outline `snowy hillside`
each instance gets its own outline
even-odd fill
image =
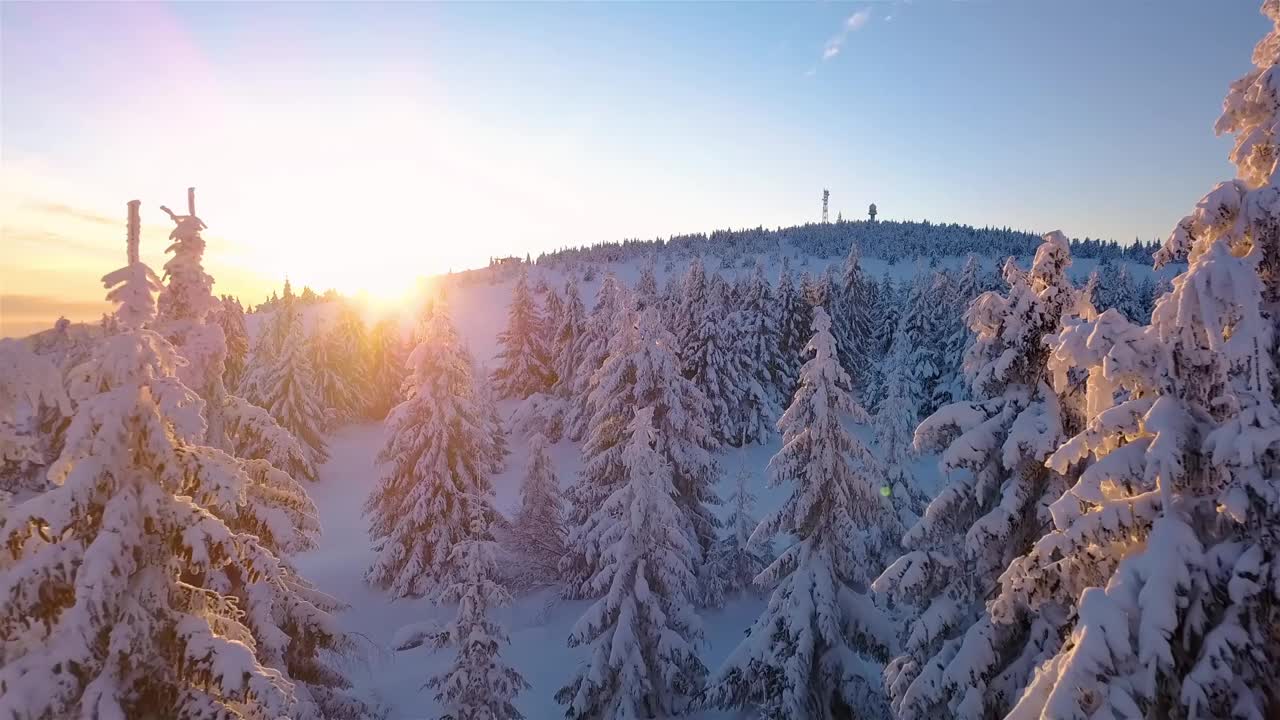
[[[310,491],[320,511],[324,532],[318,547],[298,558],[299,568],[321,588],[353,604],[340,618],[346,628],[365,639],[362,650],[367,666],[353,669],[357,683],[395,708],[392,718],[436,717],[436,702],[419,686],[447,665],[447,654],[417,649],[398,653],[390,649],[400,628],[430,618],[445,620],[452,611],[423,600],[394,599],[364,584],[364,571],[373,557],[362,507],[381,470],[374,459],[387,437],[381,422],[343,428],[330,440],[329,451],[333,459],[320,468],[318,483]],[[587,602],[560,599],[553,591],[543,590],[518,596],[512,606],[498,611],[513,642],[505,660],[521,669],[532,688],[517,698],[519,708],[530,718],[559,716],[563,711],[553,697],[582,658],[582,650],[569,648],[565,642]],[[517,273],[500,269],[475,271],[444,282],[448,290],[451,313],[463,340],[483,363],[493,368]],[[764,467],[782,444],[777,436],[765,444],[725,449],[718,461],[722,470],[716,492],[727,498],[739,473],[746,473],[748,486],[758,499],[757,515],[768,515],[784,501],[789,488],[768,486]],[[765,595],[747,595],[731,599],[724,608],[703,610],[706,643],[701,655],[707,667],[717,668],[765,606]],[[521,480],[527,463],[528,434],[515,429],[508,440],[512,451],[504,471],[493,477],[497,508],[509,518],[519,510]],[[927,262],[862,259],[867,275],[903,283],[934,272],[959,273],[965,257],[940,257]],[[612,274],[627,287],[635,287],[650,259],[642,256],[623,262],[590,262],[592,279],[580,282],[584,303],[590,308],[606,274]],[[566,489],[581,471],[581,444],[565,439],[550,448],[557,476]],[[585,266],[545,259],[530,269],[530,284],[562,287],[570,274],[582,271]],[[932,497],[939,483],[937,454],[927,453],[913,460],[909,470],[927,496]],[[652,267],[662,287],[683,277],[688,270],[688,258],[665,259],[661,252]],[[820,275],[843,260],[802,255],[797,251],[787,257],[794,272]],[[338,308],[323,304],[308,308],[302,316],[307,327],[332,323]],[[1100,264],[1095,259],[1074,260],[1069,275],[1081,285]],[[719,270],[727,279],[749,274],[754,267],[754,257]],[[983,270],[994,275],[1004,258],[978,257]],[[1152,276],[1150,267],[1121,260],[1136,278]],[[764,254],[766,272],[775,280],[782,261]],[[509,419],[520,403],[506,400],[499,407]],[[247,320],[253,334],[263,318],[251,314]],[[723,520],[728,507],[717,508]],[[1030,257],[1016,258],[1026,266]],[[412,328],[412,319],[400,324]]]

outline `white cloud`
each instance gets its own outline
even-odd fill
[[[850,15],[846,20],[840,32],[826,43],[822,55],[822,60],[827,61],[839,55],[850,34],[857,31],[867,25],[871,18],[871,8],[865,8]]]

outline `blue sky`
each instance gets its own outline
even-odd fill
[[[100,297],[95,281],[120,255],[117,218],[127,200],[139,196],[157,233],[146,258],[162,265],[163,225],[155,205],[180,202],[187,184],[197,185],[211,240],[209,264],[225,290],[255,295],[288,273],[299,281],[351,290],[484,262],[489,255],[732,226],[785,225],[816,219],[822,187],[832,189],[832,208],[860,218],[873,200],[884,217],[989,224],[1123,240],[1162,237],[1213,183],[1231,176],[1227,142],[1211,131],[1229,82],[1247,70],[1252,46],[1268,29],[1254,2],[1240,0],[1148,2],[930,1],[874,3],[360,3],[4,4],[0,166],[5,179],[5,265],[0,294]]]

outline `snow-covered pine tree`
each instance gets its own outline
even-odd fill
[[[282,302],[275,312],[270,327],[263,330],[266,336],[255,350],[254,359],[262,361],[264,365],[252,365],[241,390],[246,400],[268,411],[280,426],[292,433],[304,445],[309,459],[315,465],[328,459],[323,433],[324,413],[321,403],[320,389],[309,353],[300,315],[291,294],[287,291]]]
[[[551,391],[559,398],[567,400],[576,386],[581,340],[586,330],[586,313],[580,294],[577,276],[572,274],[566,281],[561,306],[561,314],[555,319],[556,325],[552,341],[548,348],[552,361],[552,369],[557,379]]]
[[[669,328],[676,340],[676,351],[682,367],[688,377],[692,363],[690,359],[699,346],[697,335],[701,329],[708,304],[708,283],[701,257],[694,257],[681,282],[680,296]]]
[[[673,443],[655,423],[654,407],[641,407],[622,427],[618,453],[624,476],[594,511],[582,541],[598,549],[600,561],[588,580],[588,595],[599,598],[574,625],[569,641],[570,646],[588,645],[587,659],[572,681],[555,695],[558,702],[567,706],[566,717],[574,720],[669,717],[685,713],[700,690],[707,671],[699,657],[701,626],[691,601],[698,585],[692,560],[700,552],[685,530],[684,510],[675,502],[679,492],[674,482],[673,469],[661,446]],[[650,308],[641,316],[653,318],[645,324],[658,324],[657,310]]]
[[[47,357],[35,355],[22,340],[0,338],[0,492],[16,493],[21,490],[38,489],[44,485],[43,478],[36,477],[52,458],[46,456],[41,445],[37,425],[42,409],[51,408],[61,416],[70,416],[71,406],[63,385],[62,375]]]
[[[869,582],[868,573],[895,544],[892,539],[901,527],[873,472],[876,464],[867,447],[841,423],[847,417],[866,423],[867,417],[845,389],[849,380],[836,358],[836,348],[825,309],[814,308],[814,335],[808,347],[813,356],[802,368],[796,397],[779,422],[784,445],[767,466],[771,484],[793,483],[792,495],[751,534],[754,540],[783,534],[793,541],[756,579],[757,585],[774,587],[768,606],[713,679],[705,697],[708,704],[724,709],[755,707],[764,718],[812,718],[884,717],[887,709],[880,683],[880,667],[893,645],[892,629],[870,599],[858,590]]]
[[[1044,664],[1010,716],[1015,719],[1096,717],[1269,718],[1280,710],[1274,679],[1280,660],[1280,557],[1280,501],[1276,481],[1280,466],[1280,412],[1277,408],[1277,327],[1280,323],[1280,216],[1276,128],[1280,113],[1280,3],[1269,0],[1261,6],[1273,27],[1252,54],[1256,68],[1231,85],[1216,129],[1235,134],[1236,179],[1217,185],[1175,228],[1157,255],[1158,264],[1184,260],[1189,265],[1155,307],[1148,326],[1135,326],[1113,311],[1064,329],[1052,350],[1056,381],[1070,381],[1074,372],[1087,371],[1089,424],[1048,459],[1054,469],[1087,464],[1077,483],[1050,507],[1054,526],[1005,572],[992,612],[1001,619],[1079,599],[1074,627],[1060,651]]]
[[[811,311],[793,280],[788,257],[784,256],[776,293],[776,309],[778,321],[778,353],[782,361],[781,370],[781,384],[779,390],[782,402],[789,402],[797,388],[799,370],[805,361],[805,348],[810,336]]]
[[[1025,685],[1035,664],[1055,650],[1063,614],[1049,611],[1012,626],[994,623],[985,606],[1005,566],[1028,548],[1047,524],[1046,504],[1061,494],[1067,480],[1042,464],[1074,421],[1048,383],[1046,338],[1053,336],[1082,299],[1065,276],[1070,262],[1067,238],[1058,232],[1046,235],[1029,272],[1020,271],[1011,259],[1005,265],[1007,293],[986,292],[971,304],[966,318],[977,337],[964,362],[973,400],[950,404],[927,418],[916,430],[917,449],[941,451],[940,465],[947,482],[903,540],[906,551],[875,582],[874,589],[891,597],[902,610],[913,616],[905,626],[902,654],[889,663],[885,679],[896,718],[918,720],[942,715],[968,720],[1002,716]]]
[[[786,383],[785,361],[778,346],[780,337],[773,294],[765,275],[762,264],[758,260],[752,275],[746,280],[736,314],[736,358],[737,376],[742,396],[734,413],[733,442],[762,443],[772,437],[780,409],[782,388]]]
[[[305,350],[314,373],[314,384],[319,394],[318,403],[324,410],[323,418],[327,427],[346,421],[355,416],[360,400],[356,389],[349,384],[343,348],[336,328],[326,328],[318,324],[306,341]]]
[[[965,323],[963,314],[949,312],[955,308],[968,308],[972,302],[982,291],[982,268],[976,256],[970,253],[966,258],[955,282],[950,285],[945,312],[942,313],[944,337],[941,361],[942,382],[936,393],[938,407],[968,399],[968,382],[963,370],[963,361],[968,349],[974,343],[974,336]]]
[[[905,360],[908,373],[906,386],[911,405],[916,408],[920,418],[930,416],[937,408],[937,390],[943,382],[943,337],[940,322],[945,306],[945,278],[939,273],[928,273],[920,271],[913,280],[896,335],[906,349]]]
[[[722,608],[726,600],[741,593],[755,591],[754,579],[774,560],[771,538],[752,538],[758,521],[754,514],[756,499],[747,486],[750,476],[745,467],[737,473],[733,492],[726,501],[730,513],[724,524],[725,532],[712,549],[707,562],[707,570],[703,575],[703,602],[707,607]]]
[[[484,498],[473,498],[467,504],[470,515],[466,536],[452,548],[450,562],[457,567],[456,577],[442,594],[443,601],[457,603],[458,610],[454,620],[437,631],[412,634],[399,645],[399,649],[408,649],[427,641],[434,649],[456,648],[455,659],[446,671],[429,679],[425,686],[437,691],[436,698],[443,712],[441,717],[450,720],[520,720],[524,717],[514,705],[514,699],[529,686],[519,672],[501,659],[500,652],[510,642],[503,628],[490,617],[490,609],[510,604],[510,595],[498,580],[498,570],[495,558],[497,547],[490,530],[491,513],[484,509],[489,501]]]
[[[641,265],[641,269],[632,293],[632,300],[634,308],[638,311],[642,311],[648,307],[658,305],[660,300],[656,276],[655,258],[650,257]]]
[[[484,431],[481,437],[481,455],[486,459],[489,471],[496,474],[502,472],[506,466],[506,459],[510,452],[508,444],[508,429],[499,410],[492,383],[482,380],[492,376],[486,367],[477,365],[468,346],[464,345],[463,352],[472,369],[474,401],[481,415]]]
[[[876,304],[875,332],[876,338],[877,354],[882,358],[888,357],[900,323],[901,305],[902,300],[900,296],[899,289],[887,271],[877,287]]]
[[[482,502],[485,513],[492,513],[488,458],[485,451],[486,418],[478,403],[470,363],[445,309],[432,303],[427,307],[416,345],[410,356],[411,377],[407,380],[407,398],[388,415],[389,436],[378,457],[388,468],[365,504],[377,555],[366,575],[369,582],[390,592],[396,597],[439,597],[456,579],[457,567],[450,554],[457,544],[470,539],[471,505]]]
[[[222,326],[210,315],[219,308],[219,302],[212,292],[214,279],[204,271],[202,263],[205,244],[200,232],[207,227],[194,213],[194,188],[188,188],[189,215],[176,215],[166,207],[160,206],[176,224],[170,235],[171,244],[164,252],[174,254],[164,265],[164,277],[169,281],[157,298],[157,328],[176,348],[186,361],[178,370],[179,377],[206,400],[209,444],[224,450],[230,448],[224,427],[223,408],[227,394],[224,378],[228,345]]]
[[[367,412],[372,388],[370,378],[368,329],[359,311],[351,302],[342,299],[334,327],[330,332],[331,347],[329,351],[332,360],[336,362],[339,374],[354,396],[346,417],[351,418],[362,416]]]
[[[552,374],[551,386],[555,383],[554,368],[555,355],[554,348],[554,342],[560,319],[564,313],[564,300],[558,291],[553,287],[549,285],[545,277],[539,277],[540,288],[536,291],[542,296],[541,307],[539,314],[541,320],[540,329],[541,344],[547,355],[547,365]]]
[[[911,467],[914,457],[912,445],[918,411],[911,405],[907,384],[906,360],[907,350],[903,343],[896,343],[886,362],[883,395],[874,417],[875,440],[882,457],[884,480],[884,486],[888,488],[892,502],[904,527],[910,527],[917,521],[927,502],[917,483]]]
[[[368,411],[372,419],[384,419],[391,410],[404,399],[404,387],[408,372],[407,366],[408,350],[403,333],[393,318],[383,318],[374,325],[368,336],[367,367],[369,390]]]
[[[886,377],[891,368],[888,363],[901,321],[901,303],[904,301],[887,270],[882,280],[876,287],[875,308],[873,314],[876,362],[873,368],[873,380],[864,399],[866,406],[870,408],[878,408],[884,394]]]
[[[221,298],[215,319],[222,329],[227,347],[223,379],[225,388],[235,388],[244,374],[249,352],[249,341],[243,309],[238,299],[225,295]]]
[[[163,337],[142,327],[155,318],[157,278],[139,259],[137,224],[130,222],[128,265],[103,277],[122,330],[97,345],[90,360],[75,370],[73,392],[80,397],[62,454],[50,471],[55,487],[6,512],[1,533],[10,562],[0,563],[0,628],[6,641],[0,648],[0,715],[7,717],[155,717],[250,718],[305,717],[289,680],[258,662],[256,641],[234,601],[203,584],[213,575],[237,574],[274,583],[286,574],[276,557],[254,535],[232,531],[217,513],[235,514],[253,483],[237,459],[200,444],[206,430],[202,400],[175,375],[183,360]]]
[[[571,440],[580,441],[586,436],[595,411],[591,402],[595,374],[608,356],[610,344],[618,328],[618,316],[624,309],[624,291],[613,274],[609,273],[603,278],[593,309],[587,318],[584,330],[579,339],[576,352],[578,364],[574,372],[574,385],[569,397],[570,403],[565,420],[565,432]]]
[[[835,309],[832,315],[833,331],[837,339],[840,362],[849,374],[856,392],[860,397],[871,381],[875,358],[874,347],[874,332],[871,314],[874,301],[874,288],[861,267],[861,254],[856,242],[851,244],[842,271],[838,287],[833,294],[831,307]]]
[[[623,321],[611,344],[608,358],[597,373],[598,380],[592,392],[592,406],[596,408],[590,424],[591,431],[582,447],[583,471],[566,495],[570,505],[567,553],[560,566],[569,597],[590,597],[594,587],[589,583],[599,570],[603,557],[593,544],[600,505],[628,480],[622,456],[628,425],[638,408],[652,408],[657,431],[657,449],[669,463],[683,530],[688,534],[693,552],[689,564],[697,571],[716,537],[718,523],[710,507],[719,503],[713,488],[719,472],[713,455],[718,447],[708,428],[708,402],[695,385],[681,375],[674,349],[675,339],[662,325],[655,307],[638,314],[623,308]]]
[[[231,441],[233,454],[238,457],[252,459],[262,459],[296,479],[317,480],[317,472],[310,453],[294,435],[278,423],[270,413],[240,397],[230,395],[224,408],[227,434]]]
[[[499,399],[523,399],[535,393],[547,390],[553,380],[553,373],[549,365],[548,353],[544,345],[542,332],[543,320],[529,290],[527,270],[522,267],[519,273],[513,290],[506,328],[497,336],[500,349],[497,355],[499,362],[492,375],[495,393]]]
[[[709,429],[719,443],[737,445],[743,441],[743,432],[737,421],[745,405],[744,395],[751,390],[750,381],[742,375],[751,369],[737,353],[741,347],[736,333],[741,332],[742,316],[731,308],[727,296],[727,285],[718,274],[706,278],[700,292],[702,296],[700,302],[688,304],[688,312],[697,314],[689,318],[689,329],[680,348],[683,374],[692,381],[709,403]],[[755,392],[752,399],[757,403],[763,399],[761,392]]]
[[[536,433],[529,438],[529,459],[521,490],[521,505],[511,525],[512,548],[521,555],[525,565],[518,574],[522,586],[538,586],[556,582],[559,577],[559,564],[565,553],[566,530],[565,523],[565,506],[556,474],[548,452],[546,438]]]

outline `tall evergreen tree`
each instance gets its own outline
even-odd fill
[[[263,339],[255,349],[254,358],[241,389],[246,400],[267,410],[280,426],[288,430],[303,443],[313,463],[321,463],[328,459],[323,433],[324,412],[320,402],[320,392],[299,313],[291,293],[287,291]]]
[[[902,541],[908,551],[887,568],[874,587],[892,597],[911,615],[904,632],[903,652],[887,668],[886,681],[896,716],[905,720],[945,716],[976,720],[1004,714],[1030,676],[1032,668],[1055,649],[1063,614],[1048,607],[1042,615],[1023,617],[1018,625],[994,624],[985,604],[1008,563],[1026,550],[1048,521],[1046,505],[1064,489],[1067,479],[1045,467],[1043,462],[1073,422],[1067,402],[1049,387],[1047,339],[1053,336],[1082,300],[1065,275],[1070,262],[1067,239],[1060,232],[1046,235],[1029,272],[1023,272],[1010,260],[1005,266],[1006,294],[987,292],[973,302],[966,317],[977,338],[965,361],[973,400],[948,405],[926,419],[915,432],[917,448],[938,451],[946,483]]]
[[[511,528],[513,545],[523,557],[526,566],[520,574],[524,585],[540,585],[554,583],[559,577],[559,564],[565,553],[566,534],[565,519],[565,506],[556,474],[547,450],[546,438],[538,433],[529,438],[529,461],[521,489],[521,503]]]
[[[690,374],[689,368],[693,365],[692,356],[700,348],[699,336],[708,305],[708,282],[701,258],[694,258],[684,276],[681,284],[680,295],[670,329],[676,340],[676,351],[686,375]]]
[[[229,450],[229,442],[225,434],[223,410],[227,394],[224,377],[228,346],[224,331],[212,315],[220,304],[212,293],[214,279],[204,271],[202,263],[205,244],[200,232],[207,227],[194,213],[194,188],[189,189],[190,214],[179,216],[161,206],[175,223],[166,252],[174,255],[164,265],[164,276],[168,281],[157,297],[157,329],[175,346],[186,361],[178,370],[179,378],[206,400],[207,439],[212,446]]]
[[[725,523],[725,532],[712,549],[703,578],[704,604],[709,607],[722,607],[729,597],[756,589],[753,580],[773,562],[772,538],[752,537],[758,521],[754,514],[756,498],[748,488],[749,473],[743,467],[736,477],[734,491],[726,501],[730,513]]]
[[[772,436],[777,417],[780,416],[781,393],[788,377],[780,347],[780,335],[773,292],[764,274],[763,265],[758,261],[751,276],[747,279],[737,313],[736,361],[738,381],[741,385],[742,397],[734,414],[735,427],[730,440],[740,442],[764,442]]]
[[[674,499],[679,495],[672,468],[662,447],[676,443],[676,438],[663,438],[663,429],[655,423],[655,408],[648,406],[638,409],[622,430],[618,453],[624,476],[594,511],[582,540],[599,549],[599,565],[588,578],[589,595],[600,597],[575,624],[569,639],[570,646],[588,645],[588,657],[571,682],[557,693],[556,700],[566,706],[566,718],[591,719],[671,717],[685,712],[701,688],[706,671],[698,652],[701,636],[700,622],[691,602],[697,583],[692,558],[699,554],[695,543],[684,529],[683,511]],[[644,316],[657,323],[657,309],[647,309]]]
[[[1062,383],[1087,372],[1088,425],[1049,456],[1051,468],[1087,465],[1077,482],[1050,506],[1054,526],[1006,571],[991,611],[1004,622],[1079,599],[1070,635],[1059,651],[1043,665],[1011,714],[1011,718],[1078,717],[1266,718],[1280,713],[1274,670],[1280,662],[1280,576],[1277,553],[1280,518],[1276,481],[1280,468],[1280,412],[1277,408],[1277,328],[1280,324],[1280,219],[1277,209],[1277,68],[1280,64],[1280,3],[1261,4],[1273,28],[1254,49],[1254,69],[1231,85],[1216,129],[1235,134],[1236,179],[1219,184],[1177,225],[1157,255],[1158,264],[1186,260],[1187,267],[1157,303],[1147,326],[1135,326],[1113,310],[1063,330],[1053,348],[1054,379]]]
[[[498,355],[499,364],[492,374],[494,388],[499,399],[514,398],[518,400],[549,389],[554,378],[549,362],[547,350],[543,343],[543,320],[529,290],[527,270],[522,268],[516,280],[509,309],[507,327],[497,336],[500,347]]]
[[[366,576],[369,582],[389,591],[396,597],[438,597],[456,581],[458,568],[451,551],[461,542],[474,539],[471,533],[472,506],[479,504],[485,513],[492,513],[488,461],[484,452],[485,416],[478,405],[470,363],[445,309],[432,303],[427,307],[417,346],[411,354],[407,396],[388,416],[389,436],[378,458],[389,467],[366,502],[365,511],[370,518],[376,557]]]
[[[794,541],[756,580],[775,587],[768,606],[714,678],[705,698],[719,708],[756,707],[765,718],[882,717],[885,711],[878,664],[887,655],[893,632],[869,598],[858,590],[869,582],[868,571],[888,549],[884,542],[898,524],[891,507],[879,492],[880,482],[873,474],[876,462],[864,445],[841,424],[846,417],[866,422],[865,414],[844,389],[849,379],[838,363],[828,315],[821,306],[814,309],[814,335],[808,347],[814,356],[801,370],[801,383],[793,402],[779,422],[784,445],[767,466],[772,484],[793,483],[792,495],[753,532],[753,539],[783,534]]]
[[[840,360],[849,375],[858,395],[862,395],[871,380],[875,358],[872,314],[874,299],[873,282],[868,279],[861,267],[861,253],[856,243],[852,243],[842,270],[839,286],[833,294],[831,306],[835,310],[832,314],[833,331],[837,340]]]
[[[284,581],[280,561],[251,534],[232,531],[217,513],[234,514],[252,483],[237,459],[201,444],[205,431],[202,400],[175,375],[182,359],[162,336],[142,328],[155,318],[158,279],[139,259],[137,221],[130,220],[128,265],[104,277],[122,331],[102,341],[75,374],[78,403],[62,454],[50,472],[56,487],[6,511],[0,533],[12,562],[0,563],[0,687],[0,715],[7,717],[306,717],[290,682],[258,661],[258,644],[233,601],[207,584],[209,576],[235,574],[268,582]]]
[[[749,389],[749,382],[742,374],[749,370],[738,356],[738,334],[741,324],[741,315],[729,308],[726,283],[717,274],[705,279],[704,286],[693,290],[702,297],[700,301],[687,303],[687,311],[695,314],[689,318],[688,330],[680,349],[683,374],[690,379],[708,401],[710,429],[718,442],[738,444],[741,440],[742,432],[737,420],[744,403],[744,395]],[[757,392],[756,402],[761,399]]]
[[[657,309],[651,308],[621,326],[593,389],[591,431],[583,446],[583,472],[568,493],[570,508],[568,553],[561,565],[568,596],[585,597],[594,592],[589,580],[597,574],[602,557],[592,544],[600,505],[628,480],[623,459],[627,426],[638,408],[651,408],[657,429],[657,449],[669,463],[683,530],[687,533],[694,553],[689,562],[696,571],[714,540],[717,521],[709,506],[719,503],[713,488],[719,471],[713,456],[718,447],[708,428],[708,404],[698,388],[680,374],[672,335],[662,327]],[[624,311],[629,319],[637,316],[632,311]]]
[[[408,372],[408,353],[404,335],[393,319],[385,318],[375,323],[368,336],[367,367],[369,390],[368,411],[372,419],[382,419],[398,404],[404,399],[404,387]]]
[[[466,539],[460,541],[451,551],[451,562],[458,568],[457,577],[441,595],[444,600],[457,603],[458,609],[455,619],[440,630],[428,633],[419,632],[403,639],[398,649],[410,649],[426,641],[436,649],[456,647],[455,659],[446,671],[429,679],[425,687],[437,690],[436,699],[441,704],[444,718],[459,720],[520,720],[524,717],[514,705],[514,698],[529,686],[519,672],[502,660],[499,652],[510,642],[503,628],[490,617],[490,608],[508,605],[512,599],[497,579],[496,546],[490,531],[490,514],[481,509],[487,503],[481,498],[469,503],[470,521]]]
[[[656,276],[656,270],[652,256],[643,263],[632,294],[633,307],[639,312],[651,306],[656,307],[660,304],[660,300]]]
[[[784,401],[789,401],[797,387],[799,371],[805,360],[805,349],[810,333],[810,309],[793,281],[788,258],[784,257],[777,288],[776,299],[779,332],[778,341],[778,352],[781,359],[781,394]]]
[[[568,398],[576,386],[582,339],[586,331],[586,312],[580,296],[578,281],[576,275],[572,275],[566,280],[561,313],[556,319],[556,328],[549,349],[552,359],[552,367],[556,380],[553,391],[558,397]]]
[[[574,373],[574,386],[565,420],[565,430],[570,439],[580,441],[585,437],[595,411],[592,405],[592,395],[596,372],[608,357],[611,340],[618,329],[619,314],[624,310],[625,294],[616,277],[610,273],[603,278],[594,306],[588,318],[577,349],[578,365]]]
[[[226,388],[235,388],[244,373],[249,351],[249,341],[243,309],[238,299],[225,295],[221,299],[216,315],[216,321],[221,326],[227,347],[223,381]]]
[[[314,372],[315,386],[318,392],[319,407],[323,408],[326,424],[343,422],[354,417],[360,403],[357,389],[350,384],[341,340],[336,329],[328,329],[318,326],[307,339],[305,350]]]

